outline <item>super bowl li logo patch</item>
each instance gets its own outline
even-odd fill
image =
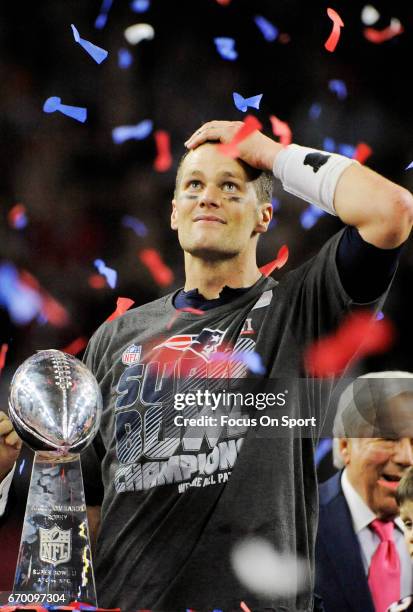
[[[141,358],[142,346],[140,345],[132,344],[123,352],[122,357],[122,363],[128,366],[139,362]]]
[[[51,564],[55,566],[70,561],[71,557],[71,529],[63,530],[56,525],[50,529],[39,528],[40,536],[40,551],[39,556],[41,561]]]

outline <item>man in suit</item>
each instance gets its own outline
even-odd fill
[[[412,564],[404,542],[403,529],[395,496],[396,489],[402,476],[413,463],[413,427],[411,415],[413,404],[413,374],[401,372],[381,372],[360,377],[351,383],[340,397],[334,425],[335,466],[344,468],[320,486],[320,510],[316,552],[316,591],[323,599],[326,612],[385,612],[392,602],[413,593],[413,579]]]

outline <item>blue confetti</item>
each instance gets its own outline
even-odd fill
[[[320,440],[317,446],[315,453],[315,463],[317,467],[321,462],[324,457],[332,450],[333,443],[332,438],[325,438]]]
[[[132,10],[137,13],[143,13],[147,11],[149,9],[150,5],[150,0],[133,0],[130,5]]]
[[[341,80],[333,79],[335,80],[330,80],[328,85],[330,90],[331,91],[337,95],[338,99],[342,100],[346,98],[347,96],[347,88],[345,83]]]
[[[103,0],[101,9],[100,13],[96,19],[95,22],[95,28],[100,29],[104,28],[106,24],[108,16],[108,13],[112,5],[113,1],[114,0]]]
[[[315,225],[320,217],[326,214],[323,210],[319,208],[312,204],[307,208],[303,211],[300,216],[300,220],[301,226],[305,229],[309,229]]]
[[[355,153],[356,149],[356,147],[350,144],[342,143],[338,145],[338,151],[340,154],[352,159]]]
[[[116,270],[107,267],[104,261],[100,259],[95,259],[94,264],[100,274],[105,277],[109,286],[113,289],[116,287],[117,279],[117,274]]]
[[[274,197],[272,197],[271,203],[273,211],[274,212],[279,210],[281,205],[280,201],[278,198]]]
[[[43,111],[47,113],[52,113],[58,111],[80,122],[84,123],[87,118],[87,109],[85,108],[72,106],[61,104],[61,98],[54,96],[48,98],[45,102],[43,106]]]
[[[108,55],[108,51],[105,50],[84,39],[81,38],[79,33],[76,27],[72,24],[71,24],[74,40],[93,58],[96,63],[100,64],[106,59]]]
[[[241,95],[235,92],[233,94],[233,98],[236,108],[242,112],[246,112],[249,107],[259,109],[260,104],[263,94],[261,94],[247,98],[245,98]]]
[[[43,300],[37,291],[21,282],[19,277],[19,273],[13,264],[6,262],[0,265],[0,304],[6,308],[10,317],[14,323],[23,325],[32,321],[41,311]]]
[[[262,34],[266,41],[271,42],[275,41],[277,39],[279,32],[276,26],[275,26],[263,16],[257,15],[254,19],[257,26],[260,30]]]
[[[19,469],[19,474],[21,475],[24,468],[25,462],[27,460],[23,459],[20,464]]]
[[[334,152],[336,148],[335,142],[332,138],[328,137],[325,137],[323,143],[323,150],[326,151],[330,152]]]
[[[318,119],[321,114],[322,110],[322,108],[320,104],[318,103],[313,103],[309,110],[309,115],[310,119],[314,120]]]
[[[405,169],[405,170],[409,170],[409,169],[413,168],[413,160]]]
[[[130,139],[139,140],[143,140],[149,136],[153,129],[153,122],[150,120],[144,120],[134,126],[118,126],[112,130],[112,138],[115,144],[120,144]]]
[[[376,320],[380,320],[384,319],[384,315],[385,316],[383,312],[381,311],[379,311],[376,316]]]
[[[216,46],[218,52],[221,56],[224,59],[232,61],[237,59],[238,55],[237,51],[235,49],[235,40],[231,38],[225,37],[217,37],[219,38],[214,38],[214,42]]]
[[[253,351],[242,351],[238,353],[234,353],[234,356],[248,367],[251,372],[261,375],[265,374],[266,370],[262,363],[261,356],[257,353]]]
[[[148,230],[145,224],[137,218],[129,215],[122,216],[122,224],[124,227],[128,227],[132,229],[139,237],[144,237],[148,234]]]
[[[129,68],[133,61],[133,56],[129,50],[124,48],[120,48],[118,52],[118,65],[121,69],[125,69]]]

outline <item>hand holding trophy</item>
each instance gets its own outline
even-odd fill
[[[24,442],[35,451],[35,455],[15,577],[12,599],[15,603],[66,603],[75,599],[97,607],[84,493],[79,453],[91,443],[99,428],[102,406],[101,394],[96,379],[84,364],[74,357],[57,350],[43,350],[30,357],[17,370],[10,385],[9,404],[10,417],[17,432]]]

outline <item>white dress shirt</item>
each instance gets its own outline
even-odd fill
[[[14,475],[16,464],[16,462],[12,469],[6,476],[0,484],[0,518],[4,513],[6,508],[10,486]]]
[[[362,560],[366,575],[367,577],[371,560],[380,542],[379,536],[371,529],[367,526],[377,517],[368,506],[351,484],[344,468],[341,479],[341,484],[344,496],[350,511],[354,530],[359,542],[360,546]],[[413,593],[413,566],[404,540],[403,531],[403,523],[399,516],[394,520],[395,526],[393,534],[393,538],[399,554],[401,566],[401,598],[406,597]]]

